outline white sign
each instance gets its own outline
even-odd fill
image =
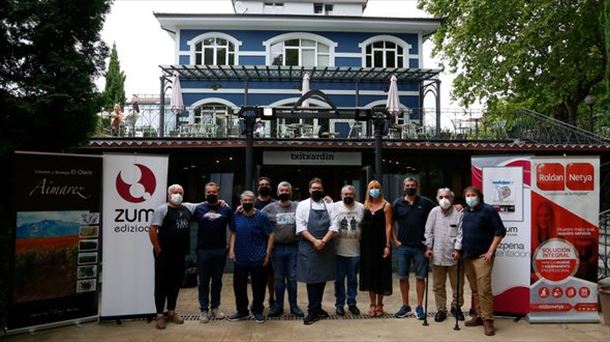
[[[485,167],[482,169],[483,179],[483,191],[485,202],[496,208],[503,221],[523,221],[523,167]]]
[[[312,151],[263,151],[263,165],[309,165],[326,166],[335,165],[358,166],[362,166],[362,157],[360,152],[346,152]]]
[[[156,156],[104,154],[103,185],[104,192],[103,201],[103,257],[101,318],[122,316],[154,314],[156,311],[154,303],[154,261],[151,243],[148,236],[149,224],[155,208],[166,201],[168,158],[164,156]]]

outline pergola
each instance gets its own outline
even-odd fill
[[[419,107],[423,108],[423,99],[428,93],[432,93],[436,100],[436,130],[438,135],[440,131],[440,82],[438,76],[442,69],[396,68],[334,67],[263,66],[234,65],[225,66],[215,65],[161,65],[162,75],[160,79],[161,85],[160,102],[160,135],[164,136],[165,94],[171,77],[176,75],[182,80],[190,80],[216,82],[225,81],[240,81],[244,83],[243,106],[248,106],[249,82],[266,81],[273,81],[298,82],[302,81],[304,73],[309,73],[311,81],[350,83],[354,84],[355,94],[355,108],[359,107],[360,83],[388,83],[392,75],[396,76],[399,83],[419,83]]]

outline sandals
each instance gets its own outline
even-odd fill
[[[374,317],[380,317],[384,315],[385,313],[383,309],[384,304],[380,304],[375,307]]]
[[[372,304],[370,304],[370,308],[368,313],[369,317],[377,317],[375,316],[377,311],[376,310],[376,305]]]

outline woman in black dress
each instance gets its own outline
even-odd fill
[[[377,180],[373,180],[368,185],[364,203],[365,209],[364,217],[361,223],[361,241],[360,246],[361,250],[360,261],[360,291],[369,291],[370,301],[370,305],[369,316],[378,317],[384,315],[383,306],[383,296],[392,295],[392,279],[391,252],[390,240],[391,242],[392,209],[391,204],[387,202],[384,198],[381,184]]]

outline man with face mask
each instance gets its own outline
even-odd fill
[[[208,323],[211,318],[224,319],[225,315],[219,308],[221,296],[222,278],[227,256],[227,226],[232,225],[233,211],[227,206],[222,205],[219,196],[220,188],[215,182],[210,182],[205,185],[205,202],[197,205],[192,218],[198,223],[197,242],[197,264],[199,279],[199,286],[198,291],[200,307],[200,322]],[[210,279],[211,281],[211,294],[210,291]]]
[[[501,241],[506,234],[506,230],[496,209],[483,201],[483,195],[480,189],[470,185],[463,191],[467,206],[464,212],[462,223],[463,236],[461,253],[464,259],[465,273],[469,280],[473,293],[476,293],[476,315],[464,324],[469,327],[484,326],[484,335],[491,336],[495,335],[492,289],[491,285],[492,281],[491,277],[495,258],[495,252]]]
[[[150,223],[149,237],[152,244],[155,262],[155,288],[154,292],[156,311],[157,311],[156,324],[156,329],[165,329],[167,321],[178,324],[184,324],[183,320],[175,311],[179,291],[184,275],[184,265],[185,255],[190,251],[189,240],[190,234],[189,223],[195,204],[182,203],[184,192],[183,187],[178,184],[173,184],[168,189],[168,202],[156,208]],[[167,300],[168,318],[163,315]]]
[[[290,312],[297,317],[303,317],[304,314],[297,304],[296,263],[297,265],[298,243],[299,238],[296,235],[296,230],[295,215],[298,202],[291,201],[292,193],[292,187],[290,183],[283,181],[277,186],[277,193],[279,201],[273,202],[266,206],[261,212],[267,215],[273,227],[274,244],[271,256],[271,261],[275,273],[274,286],[276,302],[274,306],[270,308],[269,317],[275,317],[279,316],[283,313],[284,295],[285,290],[287,290],[290,307]]]
[[[423,301],[427,268],[427,261],[424,255],[425,250],[424,241],[425,224],[430,212],[435,205],[431,200],[425,197],[417,195],[418,181],[412,177],[406,177],[403,183],[404,196],[397,198],[392,205],[393,218],[396,223],[396,230],[393,232],[394,236],[394,242],[398,249],[397,257],[398,261],[397,273],[400,280],[400,287],[403,304],[399,310],[394,316],[398,318],[405,318],[411,310],[409,303],[409,274],[412,264],[415,270],[417,300],[416,315],[418,319],[423,320],[424,316]]]
[[[303,321],[305,325],[309,325],[322,318],[328,317],[328,313],[322,309],[321,305],[326,282],[335,279],[335,244],[332,240],[338,230],[332,221],[332,211],[330,205],[326,205],[323,200],[324,194],[322,182],[319,178],[314,178],[309,183],[310,198],[300,202],[297,207],[296,214],[296,232],[301,238],[299,242],[299,249],[297,261],[297,281],[306,283],[308,296],[308,313]]]
[[[360,223],[364,215],[364,204],[355,201],[355,187],[351,185],[345,185],[341,191],[341,196],[342,200],[333,204],[334,225],[339,229],[336,240],[336,277],[335,282],[336,314],[343,317],[345,314],[344,306],[346,302],[346,296],[345,279],[347,276],[347,298],[348,310],[354,315],[359,315],[360,311],[356,305],[356,297],[358,286],[356,274],[359,266],[360,252]]]
[[[258,195],[255,202],[255,207],[257,210],[261,210],[265,207],[271,203],[275,202],[275,199],[272,198],[272,182],[269,178],[265,177],[260,177],[257,181],[257,189]],[[271,310],[274,306],[275,308],[274,281],[274,272],[272,263],[270,263],[266,267],[265,271],[267,275],[267,287],[269,295],[269,306]]]
[[[462,237],[461,223],[463,214],[457,210],[453,208],[454,193],[448,188],[442,188],[437,191],[437,198],[439,205],[431,210],[426,223],[425,236],[427,249],[425,253],[427,258],[432,258],[433,288],[437,310],[434,320],[439,323],[447,319],[446,294],[446,281],[448,275],[452,286],[453,299],[451,305],[451,313],[457,316],[460,320],[464,320],[464,316],[461,310],[463,303],[463,294],[464,272],[460,270],[459,280],[460,288],[457,287],[458,283],[457,264]]]

